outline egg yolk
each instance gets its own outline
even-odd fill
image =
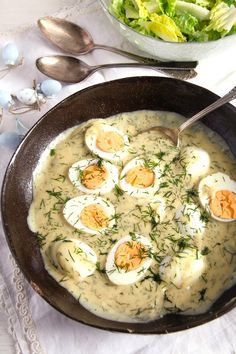
[[[108,226],[109,220],[107,215],[102,206],[101,206],[97,204],[91,204],[83,208],[83,209],[80,215],[80,219],[83,224],[87,227],[93,230],[97,230],[102,229]]]
[[[91,189],[95,189],[100,187],[108,177],[108,171],[103,167],[101,167],[95,164],[94,164],[85,168],[82,173],[82,177],[81,179],[82,183],[86,188]]]
[[[210,207],[212,211],[212,212],[215,216],[228,219],[232,219],[236,218],[236,194],[231,191],[227,190],[221,190],[216,192],[214,196],[210,198]]]
[[[131,271],[136,269],[141,266],[147,257],[148,256],[147,251],[143,244],[139,242],[135,241],[129,241],[131,242],[126,242],[121,244],[117,249],[116,253],[115,254],[115,263],[118,267],[126,270],[127,271]]]
[[[129,170],[126,175],[126,182],[130,184],[135,187],[140,188],[146,188],[150,186],[154,183],[154,180],[155,176],[153,171],[145,167],[141,166],[137,166]]]
[[[122,150],[124,147],[124,142],[123,137],[119,134],[115,132],[111,131],[101,131],[98,135],[97,137],[96,144],[99,149],[105,152],[112,153]]]

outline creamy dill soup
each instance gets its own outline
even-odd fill
[[[63,132],[49,146],[43,154],[33,175],[33,199],[29,212],[28,225],[37,235],[45,267],[49,273],[85,307],[90,311],[102,317],[119,321],[142,322],[153,320],[167,313],[195,314],[206,311],[223,291],[235,283],[236,265],[236,231],[235,227],[236,211],[236,163],[228,148],[218,135],[200,124],[189,130],[181,137],[181,148],[177,149],[170,141],[154,131],[137,135],[140,131],[156,125],[175,127],[184,120],[182,116],[169,112],[139,111],[117,115],[104,120],[92,120]]]

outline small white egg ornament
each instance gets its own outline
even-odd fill
[[[3,47],[2,52],[2,57],[4,64],[8,65],[9,66],[15,66],[18,64],[19,58],[19,52],[17,47],[15,43],[9,43]]]
[[[13,104],[14,106],[14,100],[12,98],[11,94],[8,92],[4,90],[0,90],[0,106],[1,108],[5,108],[7,109],[11,107]]]
[[[63,212],[64,217],[70,225],[86,233],[93,234],[99,234],[104,232],[108,227],[111,228],[114,226],[115,222],[114,215],[115,215],[115,211],[114,207],[109,200],[100,197],[89,195],[84,195],[77,197],[73,198],[66,202]]]
[[[19,101],[24,104],[27,105],[34,105],[37,101],[37,94],[35,90],[30,88],[24,88],[26,89],[21,89],[17,94],[16,96],[18,100]]]
[[[53,265],[60,271],[64,273],[73,278],[77,278],[79,274],[80,278],[85,278],[93,274],[96,268],[97,257],[95,253],[92,248],[85,243],[77,239],[73,238],[66,238],[56,242],[52,242],[50,246],[49,245],[48,255]]]
[[[211,215],[211,217],[218,221],[227,222],[231,222],[236,220],[236,181],[232,180],[229,176],[221,172],[217,172],[202,179],[199,184],[198,189],[199,198],[202,205]]]
[[[107,259],[105,268],[107,276],[111,282],[117,285],[125,285],[132,284],[136,282],[142,278],[150,266],[152,262],[151,254],[152,246],[150,241],[145,237],[136,233],[134,236],[128,235],[121,238],[114,246],[109,253]]]
[[[51,79],[46,79],[48,80],[44,80],[40,85],[40,89],[43,94],[47,97],[54,97],[61,91],[62,87],[61,83],[59,81]]]

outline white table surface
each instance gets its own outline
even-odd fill
[[[86,6],[91,14],[90,24],[85,18],[80,17],[80,24],[89,29],[95,39],[106,44],[111,44],[130,49],[130,45],[124,42],[122,38],[114,33],[107,20],[101,12],[95,1],[91,0],[84,1],[68,0],[0,0],[0,45],[4,44],[8,38],[15,40],[26,54],[24,67],[0,81],[0,88],[6,87],[10,89],[29,87],[33,77],[39,80],[43,78],[32,65],[34,57],[41,53],[49,54],[57,51],[42,40],[34,26],[35,21],[41,16],[55,13],[68,18],[76,22],[79,16],[86,12]],[[167,338],[160,337],[160,348],[166,345],[166,350],[160,349],[159,353],[215,353],[227,354],[236,352],[236,340],[235,336],[236,322],[235,318],[236,312],[235,310],[200,329],[192,330],[185,333],[190,340],[186,341],[184,335],[171,335]],[[9,319],[6,308],[0,308],[0,354],[31,353],[65,354],[69,353],[63,343],[59,350],[54,350],[49,338],[42,340],[43,332],[42,326],[46,320],[39,321],[40,316],[37,312],[37,306],[49,313],[51,322],[62,331],[54,335],[58,342],[63,335],[62,327],[69,339],[70,326],[75,326],[69,320],[67,321],[52,309],[36,294],[25,285],[32,316],[35,320],[38,339],[43,344],[40,349],[32,346],[27,349],[15,325],[12,336],[9,332]],[[191,81],[212,90],[221,96],[236,84],[236,68],[234,64],[236,59],[236,48],[232,48],[231,52],[227,55],[216,58],[212,61],[207,60],[200,62],[198,70],[199,74],[197,78]],[[158,347],[153,337],[144,336],[141,338],[137,336],[128,337],[122,334],[110,335],[100,331],[83,326],[79,327],[80,333],[84,333],[85,340],[91,340],[91,336],[98,337],[98,343],[92,347],[90,352],[84,347],[76,353],[104,353],[109,352],[99,345],[99,335],[106,341],[104,346],[114,353],[153,353],[158,351]],[[158,73],[148,70],[123,69],[119,70],[114,70],[107,72],[98,73],[86,82],[78,85],[68,85],[58,97],[56,101],[51,101],[39,112],[20,118],[28,128],[44,113],[58,101],[72,93],[86,86],[96,83],[126,76],[145,75],[158,75]],[[99,63],[108,59],[108,54],[105,55],[98,51],[86,57],[88,63]],[[5,115],[0,131],[15,129],[15,122],[11,115]],[[4,170],[13,151],[2,149],[0,157],[0,170]],[[13,297],[11,288],[8,295],[5,287],[0,284],[0,295],[10,301]],[[4,276],[9,277],[19,271],[15,268],[8,271],[9,275],[4,268]],[[128,349],[130,340],[134,343],[135,339],[139,343],[135,350]],[[38,47],[30,48],[30,43],[33,38]],[[109,61],[117,60],[117,56],[109,55]],[[111,350],[113,341],[122,344],[116,345]],[[4,249],[9,259],[8,250]],[[211,336],[216,339],[213,344]],[[83,2],[83,9],[79,4]],[[18,33],[24,29],[23,34]],[[118,56],[119,61],[123,60]],[[20,303],[24,300],[20,298]],[[144,343],[142,348],[142,338]]]

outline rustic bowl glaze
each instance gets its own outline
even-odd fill
[[[24,139],[14,155],[7,169],[2,190],[2,218],[6,236],[10,249],[20,268],[31,285],[45,300],[55,308],[72,319],[88,325],[108,330],[133,333],[152,334],[165,333],[183,330],[203,324],[216,318],[231,310],[236,304],[236,285],[229,289],[215,302],[209,311],[203,314],[191,316],[175,315],[168,315],[148,323],[124,323],[107,320],[96,316],[85,309],[67,290],[62,287],[49,275],[45,269],[35,235],[29,229],[27,223],[27,216],[32,197],[32,174],[42,153],[50,142],[60,133],[66,129],[92,118],[104,118],[118,113],[145,109],[150,110],[164,110],[177,112],[187,117],[191,116],[217,99],[217,95],[201,87],[186,82],[173,79],[158,77],[132,77],[104,83],[85,89],[69,97],[48,112],[37,122]],[[236,107],[227,104],[204,118],[203,122],[213,130],[219,133],[227,142],[236,158]]]

